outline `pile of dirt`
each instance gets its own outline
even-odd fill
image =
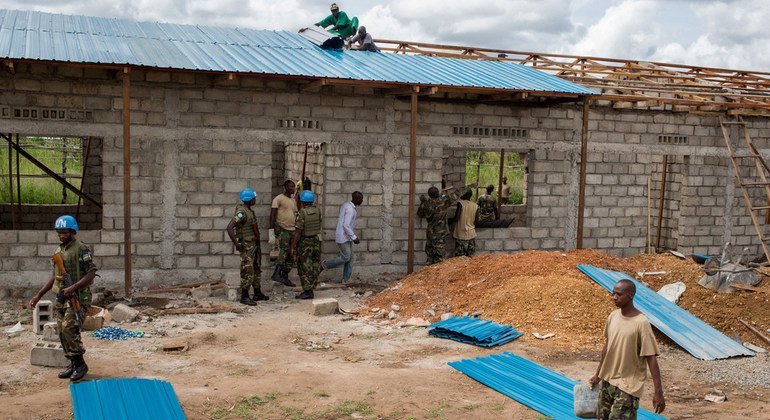
[[[618,258],[593,250],[575,250],[568,253],[539,251],[528,251],[512,254],[483,254],[472,258],[458,257],[428,267],[391,283],[385,290],[368,300],[366,311],[375,308],[388,309],[394,304],[400,306],[399,315],[401,319],[416,317],[437,321],[443,313],[450,312],[456,314],[480,312],[482,318],[510,325],[525,333],[556,333],[549,341],[554,345],[571,349],[595,348],[601,340],[606,317],[615,308],[608,293],[576,268],[580,264],[589,264],[602,268],[625,272],[636,277],[638,272],[665,271],[666,275],[644,276],[640,279],[655,290],[666,284],[682,280],[688,287],[680,301],[682,307],[729,335],[737,333],[746,340],[757,342],[756,338],[736,322],[737,317],[756,323],[763,331],[770,326],[770,294],[742,292],[728,294],[719,293],[700,287],[697,282],[703,274],[695,263],[666,254],[656,255],[642,255],[626,259]],[[427,310],[432,310],[436,314],[431,316]]]

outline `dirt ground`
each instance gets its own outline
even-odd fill
[[[120,327],[144,330],[146,337],[115,342],[84,336],[90,370],[87,379],[118,377],[145,377],[171,381],[187,417],[193,419],[255,418],[274,419],[543,419],[541,415],[446,366],[449,361],[511,351],[578,380],[587,380],[595,370],[600,342],[584,345],[581,349],[556,345],[557,341],[539,341],[528,333],[514,342],[489,350],[429,336],[423,328],[401,326],[408,314],[394,321],[345,315],[318,317],[310,315],[311,303],[293,299],[287,291],[278,287],[271,293],[271,300],[241,314],[226,313],[207,315],[164,316]],[[674,345],[661,345],[661,366],[667,401],[666,416],[675,419],[767,418],[770,402],[770,383],[747,387],[741,378],[770,369],[769,356],[709,362],[698,361]],[[67,382],[55,377],[59,369],[29,365],[30,348],[38,338],[28,329],[19,336],[3,338],[0,347],[0,419],[72,419],[72,407]],[[342,308],[350,310],[365,304],[361,289],[334,289],[317,292],[317,297],[337,297]],[[185,339],[191,344],[187,352],[164,353],[159,346],[171,339]],[[719,405],[702,400],[704,395],[715,388],[726,392],[728,401]],[[652,390],[649,386],[640,405],[650,408]],[[1,302],[5,314],[21,302]],[[612,310],[610,301],[605,298],[603,311]],[[211,298],[212,303],[224,303],[221,298]]]

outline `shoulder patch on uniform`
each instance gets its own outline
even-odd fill
[[[81,251],[81,259],[86,262],[91,261],[92,259],[92,251],[88,248],[83,248]]]
[[[235,217],[238,221],[242,221],[245,220],[246,216],[245,212],[241,211],[240,211],[236,213]]]

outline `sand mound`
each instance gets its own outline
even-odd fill
[[[590,264],[603,268],[626,272],[632,275],[642,271],[667,271],[664,276],[645,276],[641,279],[655,290],[668,283],[683,281],[688,288],[680,301],[681,306],[727,334],[739,333],[743,338],[756,343],[757,339],[736,322],[736,318],[740,317],[754,322],[764,330],[770,327],[770,294],[745,292],[719,294],[696,285],[702,274],[697,264],[667,254],[655,255],[642,255],[626,259],[612,257],[594,250],[576,250],[568,253],[539,251],[528,251],[512,254],[483,254],[472,258],[458,257],[422,269],[390,284],[388,288],[367,301],[368,308],[388,309],[393,304],[400,305],[399,318],[420,317],[436,322],[445,311],[457,314],[481,312],[481,317],[513,326],[525,333],[555,333],[556,337],[548,340],[555,345],[573,349],[594,348],[601,340],[606,317],[614,308],[608,293],[575,268],[580,264]],[[427,315],[428,309],[434,309],[436,316]]]

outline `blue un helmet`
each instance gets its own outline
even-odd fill
[[[300,195],[300,201],[304,203],[313,203],[315,199],[315,195],[312,191],[308,190],[304,190]]]
[[[243,189],[240,193],[240,198],[244,203],[248,203],[255,199],[257,195],[255,191],[254,190],[250,188],[245,188],[247,189]]]
[[[70,215],[64,215],[57,218],[54,225],[54,229],[70,229],[76,231],[80,230],[74,217]]]

